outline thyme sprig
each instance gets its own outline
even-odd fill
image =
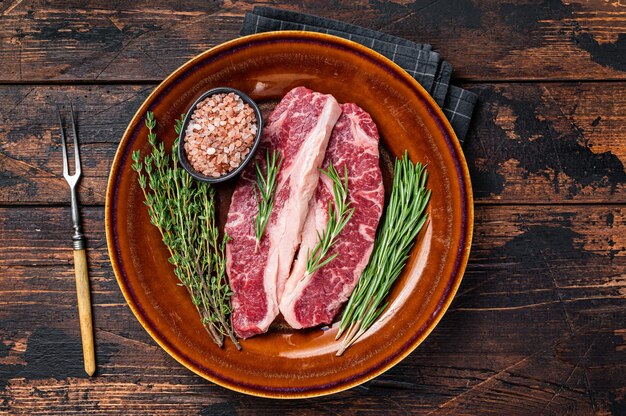
[[[336,355],[339,356],[365,333],[382,313],[389,304],[385,300],[392,286],[405,266],[417,235],[427,220],[426,208],[432,192],[426,188],[428,173],[423,165],[419,163],[413,165],[406,151],[404,157],[400,160],[396,159],[392,191],[389,203],[386,209],[384,221],[378,232],[370,260],[362,274],[355,290],[351,296],[342,316],[339,331],[335,339],[339,339],[345,332],[345,337]]]
[[[266,158],[265,171],[264,173],[257,160],[256,165],[257,189],[259,193],[255,193],[258,205],[258,212],[255,221],[256,249],[258,249],[262,238],[274,204],[275,191],[277,183],[276,181],[278,173],[282,165],[283,159],[282,154],[276,150],[272,150],[271,155],[269,149],[266,150]]]
[[[306,276],[311,274],[328,264],[338,256],[338,253],[327,256],[330,249],[335,243],[339,235],[354,213],[354,208],[350,207],[350,203],[348,200],[348,173],[347,166],[344,164],[344,176],[342,179],[331,161],[327,170],[321,169],[321,172],[330,178],[333,184],[334,204],[332,200],[329,202],[327,226],[323,233],[318,232],[318,241],[315,247],[307,252],[306,272]]]
[[[225,336],[229,337],[238,349],[242,349],[234,335],[228,316],[231,312],[230,298],[232,293],[225,277],[225,246],[229,239],[227,234],[220,238],[215,218],[215,190],[208,184],[197,182],[180,166],[177,153],[178,139],[174,143],[171,154],[167,153],[163,142],[158,140],[155,132],[156,122],[153,112],[147,112],[146,124],[151,152],[142,159],[139,150],[134,151],[132,169],[137,172],[139,184],[142,191],[151,221],[159,230],[170,254],[169,261],[174,267],[174,272],[181,284],[186,287],[199,314],[203,325],[214,342],[221,347]],[[182,125],[183,114],[176,123],[175,130],[179,136]]]

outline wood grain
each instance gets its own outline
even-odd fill
[[[508,83],[504,84],[466,84],[482,97],[465,148],[476,200],[481,203],[513,203],[626,202],[626,143],[623,138],[626,127],[626,83],[613,83],[609,89],[604,83],[565,83],[555,84]],[[104,195],[110,166],[120,139],[133,114],[154,87],[150,85],[86,85],[82,86],[0,86],[0,181],[6,192],[0,193],[0,204],[51,204],[66,203],[69,197],[67,186],[61,175],[60,136],[55,105],[66,105],[71,100],[77,110],[77,120],[83,158],[83,177],[79,191],[82,204],[100,205],[104,203]]]
[[[476,201],[518,203],[538,201],[555,203],[578,202],[625,202],[626,192],[626,84],[616,83],[514,84],[467,85],[481,97],[464,151],[469,164]]]
[[[302,414],[369,414],[626,415],[626,5],[619,1],[511,0],[431,0],[353,1],[309,0],[305,2],[232,0],[144,1],[7,0],[0,2],[0,365],[0,414],[207,414],[211,415]],[[157,346],[131,313],[117,286],[107,254],[102,203],[111,162],[124,129],[137,108],[159,81],[194,55],[237,36],[243,15],[256,4],[282,7],[350,22],[421,42],[430,42],[454,67],[454,77],[481,97],[465,148],[477,202],[475,234],[468,270],[449,312],[421,346],[393,369],[360,387],[329,397],[285,402],[243,396],[211,384],[182,367]],[[88,378],[83,369],[72,260],[69,191],[61,175],[60,141],[55,110],[71,101],[77,110],[84,176],[79,190],[87,238],[98,368],[97,377]]]
[[[259,2],[226,0],[209,2],[197,0],[172,4],[164,0],[133,2],[94,0],[88,2],[31,0],[4,2],[0,8],[3,23],[0,27],[0,60],[3,64],[0,80],[6,82],[66,80],[160,80],[191,57],[213,46],[238,36],[243,14],[257,4],[286,8],[346,21],[420,42],[430,42],[455,68],[455,75],[467,80],[548,79],[626,79],[626,7],[623,3],[598,0],[567,2],[556,0],[526,1],[522,0],[488,1],[459,0],[443,1],[309,1],[300,6],[285,0]]]
[[[68,237],[71,233],[69,207],[0,208],[0,403],[0,411],[29,414],[93,413],[158,414],[269,414],[332,413],[341,409],[351,413],[380,414],[382,408],[390,413],[535,414],[619,414],[625,404],[626,377],[626,207],[573,205],[569,206],[480,206],[476,212],[475,238],[468,270],[450,310],[424,344],[397,366],[364,386],[325,398],[284,402],[245,397],[206,382],[179,365],[154,343],[131,313],[117,287],[106,253],[102,207],[90,207],[83,210],[91,275],[99,377],[88,379],[76,357],[81,352],[80,335],[75,304],[71,249]]]
[[[76,281],[76,291],[79,317],[84,368],[87,375],[92,376],[96,370],[95,354],[92,317],[90,289],[88,267],[85,248],[80,250],[74,250],[74,266]]]

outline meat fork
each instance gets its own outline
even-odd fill
[[[96,368],[93,333],[92,317],[88,271],[85,247],[85,239],[81,229],[79,208],[77,198],[76,186],[81,176],[81,166],[77,133],[73,108],[70,102],[74,147],[74,161],[75,171],[73,175],[69,175],[69,167],[66,143],[66,138],[60,111],[57,107],[57,110],[61,132],[63,156],[63,175],[70,187],[71,193],[71,210],[74,232],[73,236],[74,264],[79,315],[85,372],[91,377],[94,373]]]

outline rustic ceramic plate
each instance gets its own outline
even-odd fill
[[[197,374],[227,388],[254,395],[283,398],[308,397],[329,394],[358,385],[389,369],[416,348],[433,329],[449,305],[460,283],[469,254],[473,222],[473,205],[469,175],[461,149],[449,124],[440,110],[418,83],[388,59],[355,43],[327,35],[298,32],[275,32],[240,38],[213,48],[183,65],[158,86],[137,112],[125,133],[113,162],[106,197],[106,229],[110,258],[121,289],[133,312],[152,337],[174,358]],[[339,357],[334,356],[339,344],[334,341],[337,325],[328,330],[315,329],[292,331],[278,323],[266,334],[242,341],[243,351],[239,352],[229,342],[221,350],[208,337],[184,288],[178,286],[158,231],[150,223],[135,173],[131,169],[131,152],[137,148],[145,154],[149,148],[144,120],[146,111],[153,111],[158,121],[158,132],[170,147],[175,137],[174,122],[200,94],[212,87],[227,86],[241,90],[259,102],[266,113],[289,89],[301,85],[335,96],[339,102],[354,102],[370,113],[377,124],[382,138],[382,165],[387,193],[390,185],[392,155],[400,156],[407,148],[412,159],[429,165],[432,198],[429,209],[430,221],[421,233],[403,274],[394,287],[389,308],[363,339]],[[218,188],[220,223],[224,221],[233,185],[229,184]]]

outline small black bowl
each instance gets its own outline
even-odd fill
[[[200,181],[208,183],[218,183],[226,181],[237,176],[253,158],[261,140],[263,125],[263,121],[259,107],[248,95],[236,89],[227,87],[218,87],[210,90],[201,95],[190,107],[187,111],[185,117],[180,133],[179,139],[178,150],[179,161],[183,167],[191,176]],[[198,104],[210,96],[223,93],[227,94],[231,92],[241,97],[243,101],[250,105],[254,111],[257,122],[257,132],[251,149],[246,157],[236,169],[220,177],[210,177],[196,171],[191,165],[187,157],[184,147],[184,138],[189,121]]]

